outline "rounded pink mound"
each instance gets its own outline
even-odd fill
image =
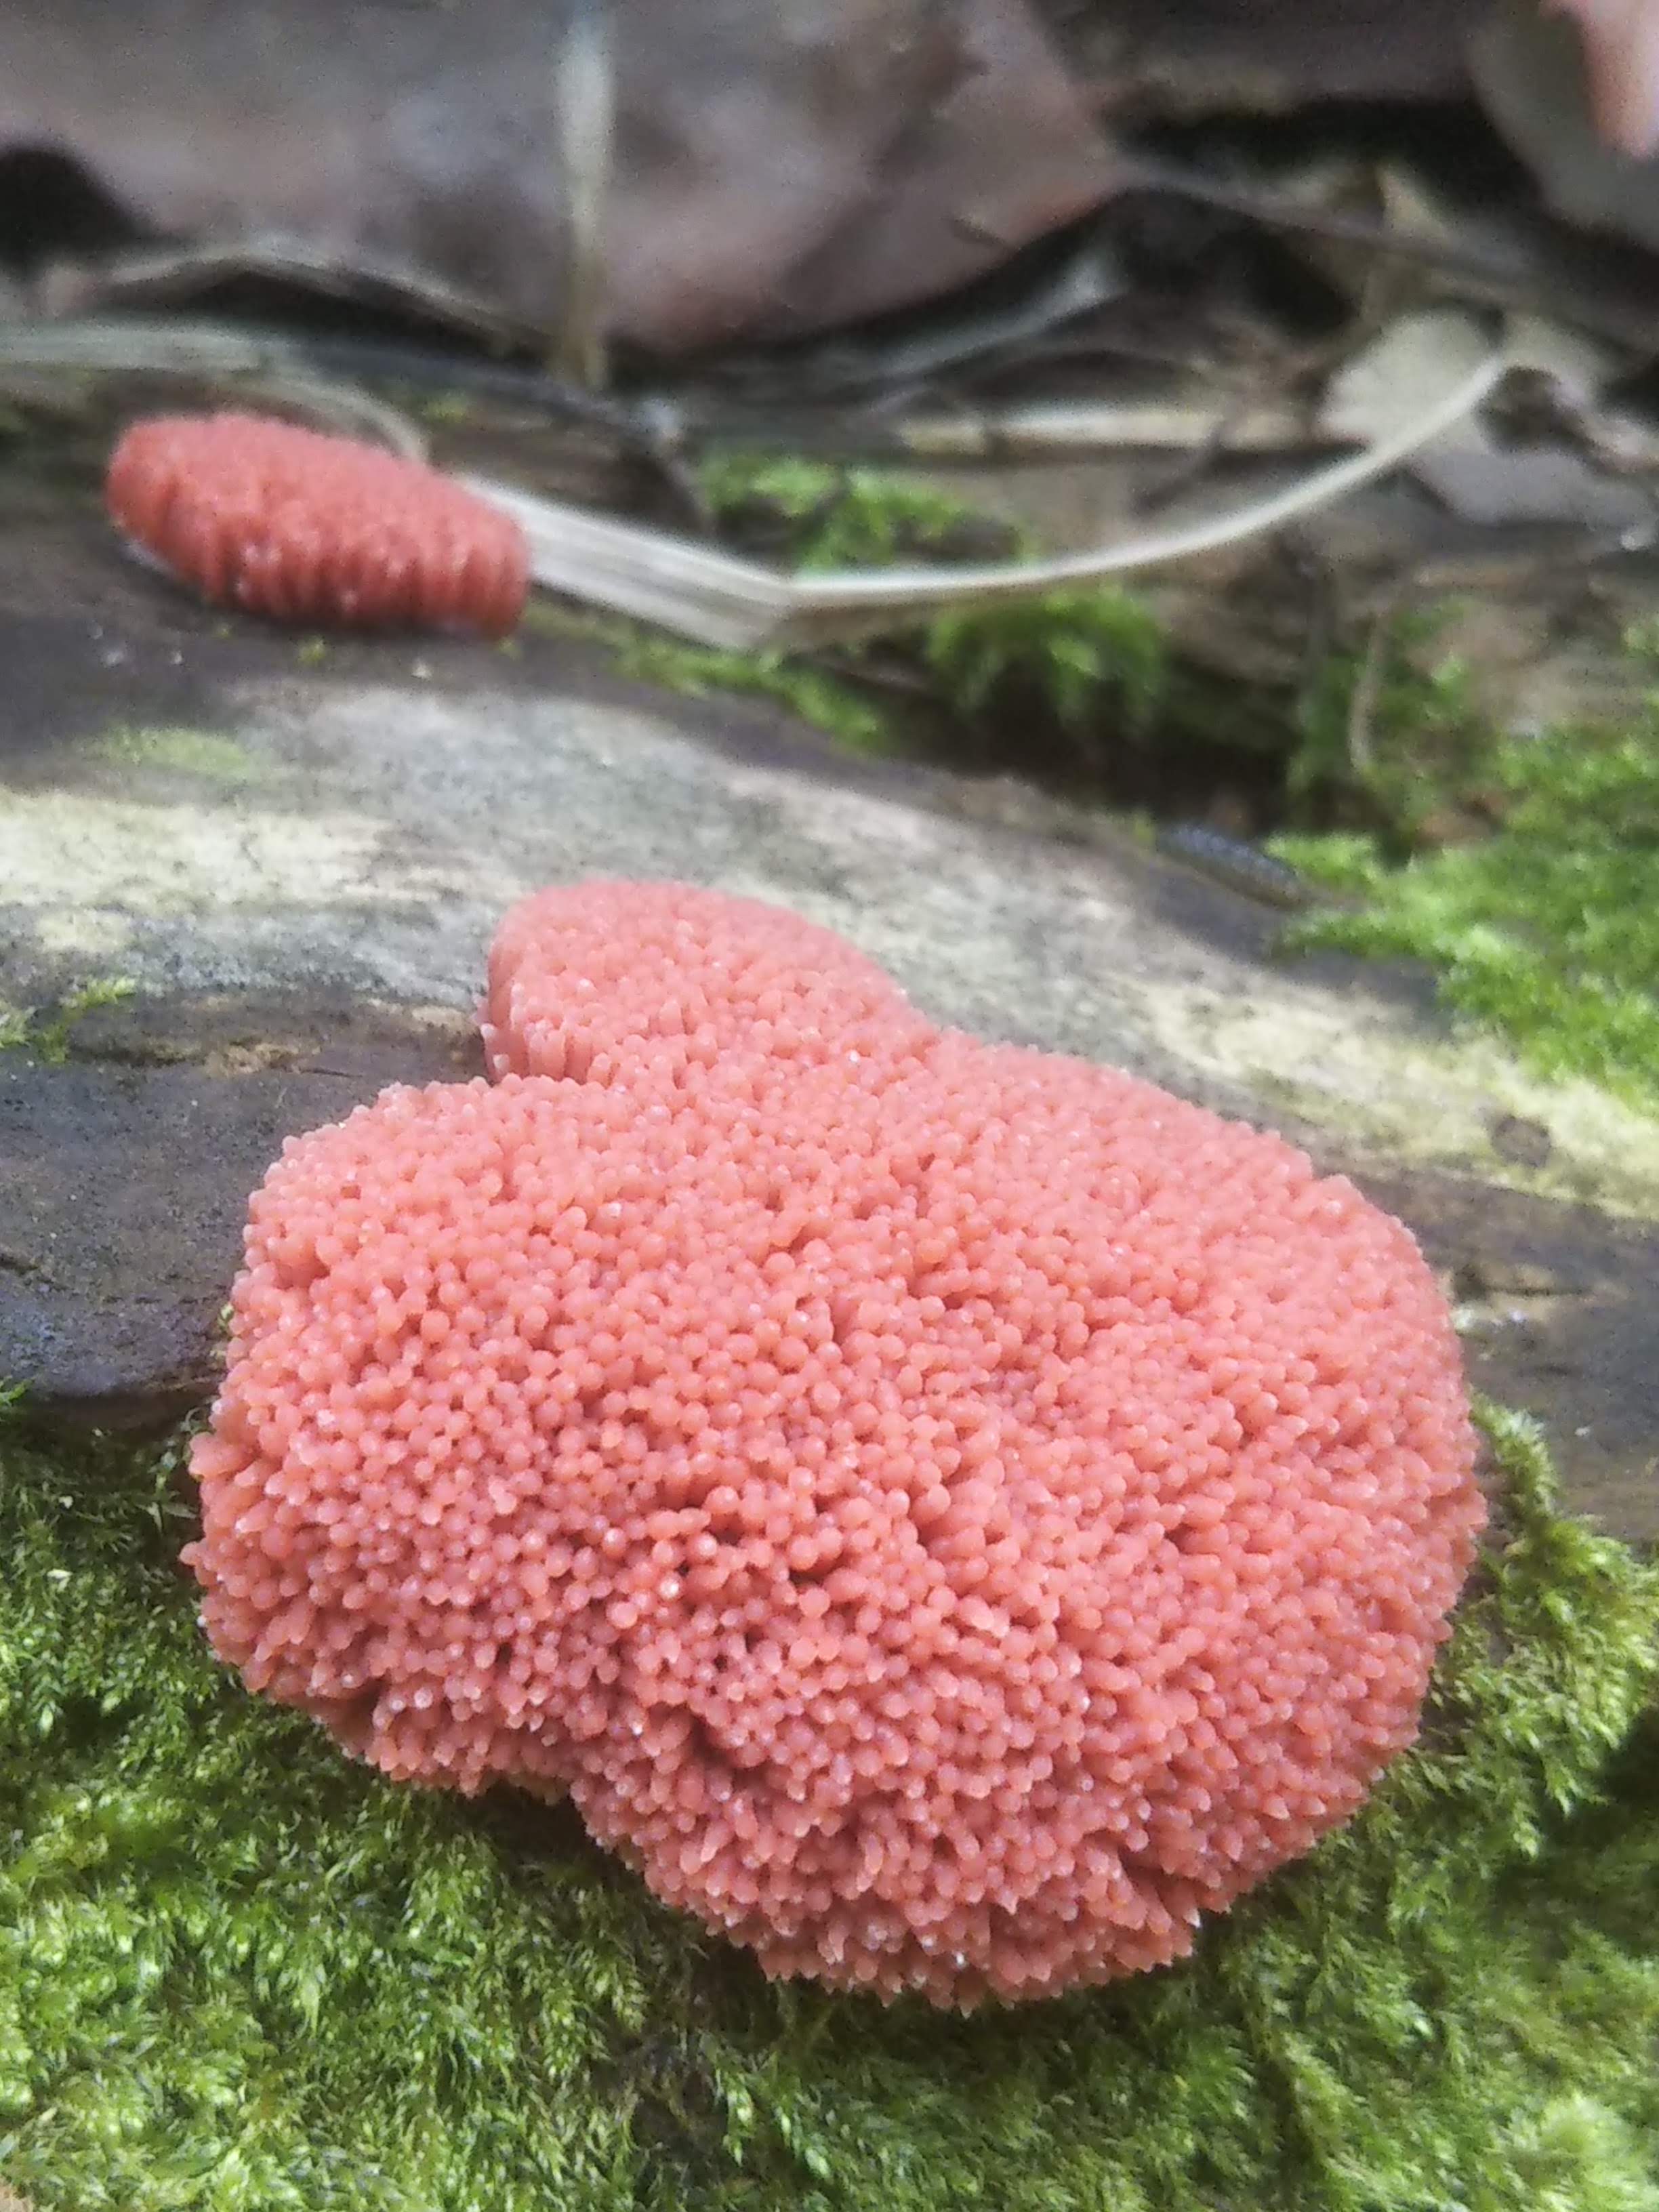
[[[528,592],[529,548],[518,523],[434,470],[383,450],[272,420],[231,414],[154,418],[132,425],[118,445],[106,474],[106,501],[112,518],[133,540],[214,603],[238,605],[277,620],[373,627],[408,624],[471,629],[501,637],[517,625]]]
[[[835,933],[763,902],[672,884],[593,881],[548,890],[524,900],[506,916],[491,950],[482,1025],[490,1074],[526,1073],[608,1082],[621,1072],[636,1086],[652,1074],[680,1084],[692,1069],[729,1073],[740,1061],[740,1080],[788,1079],[799,1065],[922,1042],[930,1033],[888,975]]]
[[[499,1779],[570,1794],[593,1834],[637,1865],[656,1893],[753,1948],[768,1971],[954,2004],[1036,1996],[1158,1965],[1189,1948],[1196,1925],[1354,1810],[1382,1764],[1413,1739],[1429,1670],[1482,1520],[1456,1346],[1443,1304],[1407,1231],[1291,1147],[1099,1067],[927,1030],[856,957],[791,918],[702,894],[609,885],[533,902],[508,918],[490,980],[494,1054],[528,1066],[574,978],[606,1081],[566,1072],[389,1092],[338,1126],[291,1141],[252,1203],[225,1387],[195,1456],[204,1531],[191,1552],[214,1645],[257,1689],[309,1711],[387,1774],[473,1791]],[[757,1023],[799,1034],[801,1006],[843,987],[868,1048],[791,1058],[782,1083],[752,1049]],[[715,1065],[692,1053],[661,1079],[664,1036],[714,1038]],[[789,946],[824,963],[790,981]]]

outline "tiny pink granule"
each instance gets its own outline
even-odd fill
[[[655,1893],[752,1948],[767,1972],[953,2005],[1039,1996],[1164,1963],[1189,1949],[1198,1924],[1352,1814],[1382,1765],[1413,1739],[1429,1673],[1483,1519],[1455,1337],[1407,1231],[1294,1149],[1110,1070],[927,1029],[861,956],[790,915],[676,887],[605,884],[542,896],[509,915],[490,969],[489,1048],[501,1080],[389,1091],[338,1125],[291,1141],[252,1200],[224,1388],[194,1455],[204,1534],[190,1552],[213,1645],[258,1690],[308,1711],[388,1775],[472,1791],[500,1780],[571,1796],[592,1833],[636,1866]]]
[[[206,417],[156,417],[133,424],[118,444],[106,477],[110,515],[134,542],[213,603],[239,606],[279,621],[365,628],[405,626],[471,629],[493,637],[510,633],[522,612],[528,586],[529,548],[518,523],[428,467],[385,451],[272,420],[228,413]]]

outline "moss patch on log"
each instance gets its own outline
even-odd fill
[[[1293,925],[1291,942],[1425,959],[1438,971],[1443,998],[1461,1014],[1510,1040],[1534,1072],[1553,1081],[1583,1077],[1647,1115],[1659,1114],[1659,694],[1635,725],[1624,730],[1562,729],[1493,744],[1486,772],[1499,797],[1500,824],[1490,836],[1399,860],[1378,836],[1279,837],[1273,849],[1323,884],[1361,898],[1353,909],[1322,911]]]
[[[182,1438],[143,1454],[34,1445],[14,1419],[0,1430],[0,1528],[9,1569],[0,1650],[0,2175],[45,2211],[491,2207],[491,2211],[933,2212],[973,2202],[1018,2211],[1271,2205],[1279,2211],[1650,2212],[1659,2203],[1659,1937],[1647,1899],[1659,1884],[1659,1785],[1644,1708],[1659,1671],[1659,1571],[1555,1510],[1543,1450],[1523,1419],[1487,1410],[1499,1504],[1492,1540],[1439,1670],[1423,1737],[1351,1826],[1205,1933],[1194,1960],[1163,1974],[1036,2007],[961,2018],[765,1983],[749,1962],[652,1901],[568,1814],[503,1795],[475,1804],[395,1787],[345,1760],[309,1723],[248,1698],[205,1650],[176,1556],[193,1516],[179,1479]]]
[[[33,1011],[0,1006],[0,1050],[23,1049],[48,1063],[60,1064],[68,1057],[70,1033],[80,1020],[101,1008],[118,1004],[132,995],[135,987],[129,978],[112,977],[91,981],[66,994],[51,1009]]]
[[[1166,641],[1159,620],[1128,592],[1106,586],[1058,589],[1013,605],[989,605],[914,620],[884,640],[881,656],[856,645],[816,653],[723,650],[690,645],[628,620],[532,600],[524,624],[542,634],[586,638],[605,647],[623,675],[699,697],[721,693],[770,698],[858,753],[955,755],[962,734],[1008,717],[1028,733],[1031,716],[1053,731],[1075,773],[1099,766],[1104,731],[1137,743],[1149,737],[1173,686]],[[726,453],[704,462],[699,484],[710,512],[743,550],[795,573],[1035,556],[1033,543],[921,478],[886,470]]]

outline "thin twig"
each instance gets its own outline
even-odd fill
[[[1398,618],[1419,586],[1417,574],[1411,570],[1395,580],[1372,618],[1350,697],[1346,727],[1346,748],[1350,773],[1356,784],[1370,784],[1375,770],[1374,725],[1385,677],[1388,645]]]
[[[555,370],[588,390],[600,390],[608,380],[605,319],[606,274],[604,232],[614,169],[616,118],[615,70],[605,0],[570,0],[570,12],[556,65],[555,99],[559,164],[563,185],[567,246],[565,289],[554,362]]]
[[[1417,601],[1431,593],[1527,584],[1542,577],[1559,578],[1563,571],[1588,570],[1603,561],[1649,550],[1659,532],[1659,525],[1643,523],[1617,530],[1590,532],[1577,545],[1492,560],[1447,558],[1424,562],[1394,579],[1372,616],[1346,717],[1346,749],[1350,769],[1357,783],[1369,781],[1376,767],[1376,725],[1387,668],[1387,647],[1401,617]]]

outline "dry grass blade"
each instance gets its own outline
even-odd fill
[[[0,322],[0,375],[61,377],[65,374],[128,374],[209,380],[239,404],[299,416],[319,428],[381,444],[409,459],[426,458],[425,435],[406,413],[352,380],[323,374],[307,358],[303,343],[275,332],[256,334],[206,322],[137,322],[94,319],[70,322],[34,321]]]
[[[799,647],[896,629],[950,608],[1016,599],[1165,564],[1266,534],[1385,473],[1481,405],[1508,371],[1509,356],[1499,346],[1472,372],[1460,371],[1406,424],[1371,446],[1264,496],[1202,519],[1062,556],[1028,562],[955,567],[916,567],[790,576],[699,543],[527,495],[493,480],[469,476],[460,480],[519,520],[530,539],[533,575],[545,587],[665,627],[706,645],[744,649]]]
[[[1037,402],[997,411],[963,407],[952,412],[914,416],[894,425],[890,441],[902,452],[929,462],[1055,457],[1124,450],[1223,451],[1229,453],[1272,453],[1307,443],[1309,430],[1305,410],[1289,405],[1256,404],[1218,412],[1214,404],[1176,397],[1168,399]]]

